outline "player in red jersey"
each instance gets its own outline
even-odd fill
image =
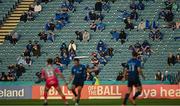
[[[53,87],[57,90],[59,94],[62,98],[64,102],[65,105],[68,105],[68,103],[66,99],[64,94],[62,92],[60,87],[59,86],[57,75],[58,75],[64,80],[65,84],[67,84],[65,79],[63,75],[59,69],[58,68],[54,68],[53,65],[53,61],[50,57],[48,60],[47,58],[47,66],[42,69],[41,72],[42,73],[41,76],[42,79],[45,79],[46,83],[44,91],[44,105],[48,105],[47,100],[48,92],[51,87]]]

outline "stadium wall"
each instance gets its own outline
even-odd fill
[[[82,92],[82,99],[121,99],[126,92],[127,90],[127,86],[125,85],[101,85],[99,86],[85,85]],[[44,88],[45,87],[41,85],[27,86],[2,86],[1,84],[0,89],[0,99],[43,99]],[[180,85],[171,85],[157,84],[155,85],[143,85],[143,90],[141,96],[138,98],[144,99],[148,98],[157,99],[163,98],[172,99],[180,99]],[[51,99],[57,99],[61,98],[58,94],[56,90],[53,88],[49,91],[48,98]],[[62,86],[61,88],[64,94],[66,95],[67,99],[72,99],[73,95],[65,86]],[[135,89],[133,89],[133,93],[135,93]]]

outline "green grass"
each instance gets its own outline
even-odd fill
[[[180,99],[140,99],[142,100],[137,100],[137,105],[163,105],[163,106],[166,105],[172,105],[170,106],[175,105],[180,106]],[[117,100],[119,99],[113,100],[96,100],[92,99],[94,100],[81,100],[80,103],[81,106],[88,105],[95,105],[93,106],[99,105],[97,106],[103,105],[101,106],[107,105],[111,106],[114,105],[118,105],[120,106],[122,102],[122,100]],[[0,101],[0,105],[14,105],[12,106],[17,105],[41,105],[43,104],[43,100],[9,100],[5,99],[3,100],[1,99]],[[49,100],[48,103],[50,106],[53,105],[63,105],[63,102],[60,100]],[[69,100],[70,105],[71,105],[75,104],[71,101],[73,100]]]

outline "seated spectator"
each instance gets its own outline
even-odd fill
[[[128,17],[128,18],[124,20],[124,22],[126,25],[125,24],[125,29],[130,29],[130,30],[134,29],[134,26],[132,22],[131,21],[130,17]]]
[[[97,24],[96,28],[102,32],[104,29],[105,31],[105,25],[101,20],[101,22]]]
[[[101,0],[98,0],[95,4],[95,11],[97,11],[101,13],[102,11],[102,4]]]
[[[54,60],[54,63],[57,68],[63,73],[64,69],[64,67],[62,63],[61,64],[61,59],[58,55]]]
[[[162,77],[164,76],[162,74],[159,70],[155,75],[155,80],[160,81],[164,80],[163,79]]]
[[[47,22],[45,26],[45,30],[48,31],[49,30],[54,31],[55,27],[55,24],[53,22],[49,21],[50,22]]]
[[[145,8],[145,6],[142,1],[139,1],[138,5],[137,3],[137,9],[140,10],[144,10]]]
[[[20,38],[20,34],[19,36],[17,32],[11,32],[5,39],[10,41],[10,43],[15,45]]]
[[[96,23],[94,22],[93,21],[90,25],[90,29],[93,30],[94,30],[94,33],[96,31],[97,27]]]
[[[93,21],[97,20],[97,13],[96,15],[95,11],[90,11],[88,15],[90,20],[95,20]],[[88,18],[88,17],[87,16],[87,18]]]
[[[122,29],[119,35],[120,41],[121,39],[121,44],[124,44],[126,40],[127,35],[123,29]]]
[[[119,72],[119,74],[116,79],[116,81],[122,81],[122,80],[124,76],[123,77],[123,72]]]
[[[152,28],[155,29],[159,27],[159,25],[160,24],[156,23],[155,19],[152,23]]]
[[[20,20],[20,21],[27,22],[27,12],[25,12],[21,15]]]
[[[29,11],[35,12],[34,11],[34,5],[30,5],[29,7]]]
[[[137,5],[136,5],[135,1],[132,1],[130,5],[130,9],[132,10],[136,10],[137,9]]]
[[[165,71],[165,72],[162,76],[163,81],[169,81],[171,83],[172,76],[170,75],[168,71]]]
[[[130,13],[126,10],[120,11],[122,10],[116,10],[121,13],[119,14],[117,19],[121,19],[122,21],[128,18],[129,16],[130,18]]]
[[[7,74],[6,76],[5,72],[1,72],[0,81],[7,81]]]
[[[120,34],[117,30],[113,30],[109,33],[112,35],[112,39],[116,40],[117,42],[120,38]]]
[[[176,63],[180,63],[180,55],[179,52],[176,56]]]
[[[85,42],[89,42],[90,38],[90,34],[86,29],[85,32],[84,30],[82,34],[83,38],[84,43]]]
[[[21,64],[25,64],[25,60],[23,55],[20,55],[17,59],[17,63],[18,65]]]
[[[18,78],[23,75],[21,74],[24,73],[25,73],[25,66],[24,68],[23,64],[19,64],[15,66],[17,67],[16,73],[16,77]]]
[[[46,35],[45,31],[43,31],[38,34],[38,35],[40,38],[40,40],[44,40],[45,43],[47,40],[47,33]]]
[[[140,30],[145,30],[145,23],[142,18],[140,23],[139,23],[137,31]]]
[[[112,48],[108,48],[107,53],[107,55],[111,57],[111,59],[113,55],[114,57],[113,51],[115,50]]]
[[[106,52],[107,48],[105,43],[104,43],[101,39],[98,43],[96,50],[98,51],[98,53],[102,52]]]
[[[174,17],[174,15],[171,10],[168,10],[165,16],[165,21],[169,22],[173,21]]]
[[[34,7],[34,12],[36,13],[40,13],[42,10],[42,5],[41,7],[40,3],[37,3]]]
[[[175,65],[176,61],[176,57],[171,53],[170,52],[167,60],[168,65],[170,66],[172,65],[170,64]]]
[[[130,19],[135,19],[137,22],[138,18],[138,14],[134,8],[130,14]]]
[[[27,49],[25,49],[23,53],[24,53],[24,57],[28,57],[29,56],[30,58],[31,54],[30,51]]]
[[[25,59],[26,65],[31,66],[32,64],[32,60],[28,55]]]
[[[59,20],[58,22],[57,20],[56,28],[57,30],[61,30],[65,25],[65,23],[63,23],[63,20]]]
[[[70,49],[69,54],[69,59],[72,60],[73,60],[76,55],[76,51],[72,49]]]
[[[166,11],[163,9],[161,9],[158,15],[158,19],[165,19],[166,15]]]
[[[32,12],[30,9],[27,13],[27,20],[30,21],[34,21],[35,18],[33,10]]]
[[[16,81],[17,79],[16,78],[12,73],[8,72],[7,77],[7,81]]]
[[[68,51],[71,51],[72,50],[76,52],[76,45],[74,41],[72,40],[71,39],[69,46],[68,47]]]
[[[43,82],[41,81],[45,81],[41,78],[41,72],[36,72],[35,75],[37,78],[38,79],[34,82],[37,84]]]
[[[51,41],[52,42],[56,41],[55,40],[55,34],[53,32],[49,32],[48,37],[47,35],[47,40]]]
[[[153,29],[150,31],[149,38],[152,38],[154,40],[152,41],[157,40],[162,40],[163,36],[163,35],[158,28],[157,29]]]
[[[80,43],[83,39],[83,33],[80,31],[75,31],[77,41],[78,40],[80,40]]]
[[[33,56],[36,56],[38,58],[41,54],[41,49],[40,45],[36,42],[33,46],[32,53],[33,51]]]
[[[63,43],[60,48],[60,56],[67,55],[68,55],[68,48],[65,43]]]
[[[173,2],[174,1],[168,0],[167,0],[163,3],[165,4],[165,8],[168,10],[172,10]]]
[[[16,74],[16,66],[13,64],[12,64],[8,66],[8,72],[9,72],[14,75]]]
[[[32,41],[30,40],[28,45],[26,45],[26,49],[30,52],[32,52],[33,44],[32,46]]]

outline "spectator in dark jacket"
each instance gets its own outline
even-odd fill
[[[168,10],[165,16],[165,21],[169,22],[173,21],[174,17],[174,15],[171,10]]]
[[[120,35],[119,35],[121,40],[121,44],[124,44],[125,43],[127,34],[126,34],[124,30],[121,30]]]
[[[102,11],[102,2],[99,0],[95,3],[95,11],[97,11],[101,13]]]
[[[170,66],[172,65],[170,64],[175,65],[176,61],[176,60],[175,56],[171,53],[170,52],[167,60],[168,65]]]

